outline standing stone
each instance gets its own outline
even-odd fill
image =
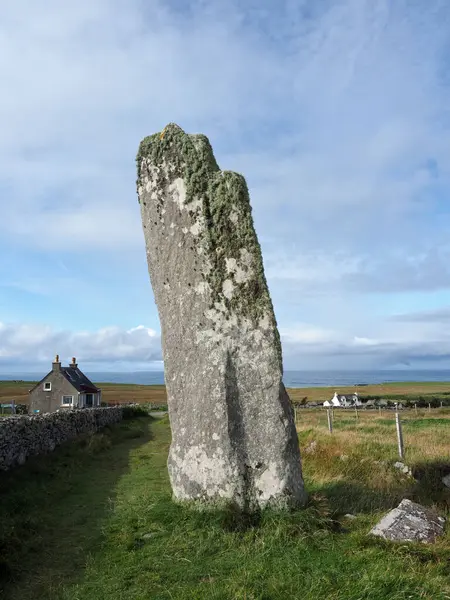
[[[198,504],[216,506],[232,502],[243,510],[254,511],[266,506],[280,508],[300,506],[307,500],[302,478],[299,448],[290,401],[282,381],[282,359],[281,346],[272,304],[265,278],[260,248],[254,228],[246,181],[241,175],[219,169],[207,138],[202,135],[188,135],[176,124],[170,124],[161,132],[141,141],[137,158],[138,189],[150,277],[160,317],[165,376],[172,435],[168,466],[174,497],[181,501],[194,501]]]

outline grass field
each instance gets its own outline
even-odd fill
[[[404,429],[407,464],[413,467],[415,479],[402,474],[392,466],[397,459],[395,429],[392,413],[365,412],[357,418],[350,412],[336,410],[334,434],[328,434],[324,410],[300,410],[298,425],[305,479],[311,498],[307,509],[281,516],[267,511],[252,521],[231,511],[211,514],[193,513],[171,501],[166,462],[171,433],[166,417],[156,421],[143,418],[127,422],[61,448],[49,456],[37,458],[14,471],[0,476],[0,576],[3,582],[2,599],[83,600],[164,600],[199,599],[279,600],[289,598],[307,600],[405,600],[450,598],[450,537],[448,533],[434,545],[392,544],[367,536],[367,532],[380,516],[405,497],[433,506],[448,517],[450,510],[450,492],[441,483],[442,475],[450,472],[450,410],[410,411],[405,418]],[[350,512],[354,519],[344,517]]]
[[[415,397],[420,395],[432,397],[438,395],[450,398],[450,383],[434,382],[423,383],[419,382],[409,382],[405,383],[394,383],[363,386],[358,388],[359,394],[363,396],[379,396],[387,398],[394,398],[403,399],[408,396]],[[102,390],[102,397],[104,401],[112,404],[129,402],[148,403],[158,405],[167,403],[165,385],[154,385],[150,386],[129,384],[116,384],[96,382]],[[355,386],[332,388],[327,387],[317,388],[293,388],[288,390],[293,402],[301,402],[305,397],[309,403],[323,401],[331,398],[335,391],[342,393],[355,392]],[[14,398],[17,404],[28,404],[28,391],[34,383],[26,382],[17,383],[5,381],[0,381],[0,402],[6,402]]]

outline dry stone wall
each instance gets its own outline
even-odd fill
[[[121,421],[122,417],[122,407],[110,407],[58,412],[41,415],[25,416],[19,416],[0,418],[0,470],[7,470],[17,465],[23,464],[29,456],[42,454],[53,451],[55,447],[82,434],[92,433],[108,425]]]

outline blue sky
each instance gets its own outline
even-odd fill
[[[149,282],[135,186],[135,156],[140,139],[175,121],[188,132],[208,135],[221,168],[242,172],[248,180],[257,231],[283,342],[286,369],[335,368],[448,367],[450,363],[450,69],[450,7],[446,1],[326,0],[195,1],[80,0],[76,2],[7,0],[0,5],[0,207],[0,372],[42,369],[57,351],[65,361],[74,355],[87,370],[160,368],[159,322]]]

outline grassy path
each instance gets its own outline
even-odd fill
[[[55,465],[29,481],[12,476],[2,501],[4,521],[20,522],[24,518],[22,534],[26,547],[17,547],[17,558],[23,564],[22,577],[7,588],[8,593],[0,598],[57,600],[279,600],[288,598],[306,600],[409,600],[450,598],[450,540],[447,535],[435,546],[393,545],[368,537],[365,533],[392,500],[380,482],[371,480],[369,467],[363,472],[333,454],[338,437],[332,439],[314,429],[320,451],[313,455],[304,454],[307,485],[315,494],[308,509],[283,516],[266,513],[254,524],[231,512],[208,514],[193,513],[171,502],[166,467],[170,431],[164,419],[150,424],[152,435],[150,440],[147,421],[135,422],[116,432],[110,448],[105,448],[92,458],[86,448],[77,460],[72,458],[73,450],[66,450],[69,472],[56,454],[48,458]],[[353,458],[371,455],[366,441],[354,441],[352,448]],[[411,482],[401,478],[394,493],[411,492]],[[305,424],[302,446],[311,440],[312,432]],[[357,519],[347,521],[342,518],[342,512],[358,512]],[[20,511],[14,515],[16,503],[22,496]],[[333,505],[339,495],[339,510],[335,511]],[[104,441],[98,441],[92,442],[101,448]],[[374,470],[373,478],[383,472]]]
[[[0,473],[0,586],[0,598],[28,600],[40,598],[57,599],[70,580],[75,580],[84,571],[85,565],[91,562],[103,539],[103,528],[115,499],[117,483],[129,469],[129,455],[132,450],[147,442],[150,438],[148,422],[126,422],[115,428],[57,449],[53,454],[45,457],[35,457],[22,467],[8,473]]]

